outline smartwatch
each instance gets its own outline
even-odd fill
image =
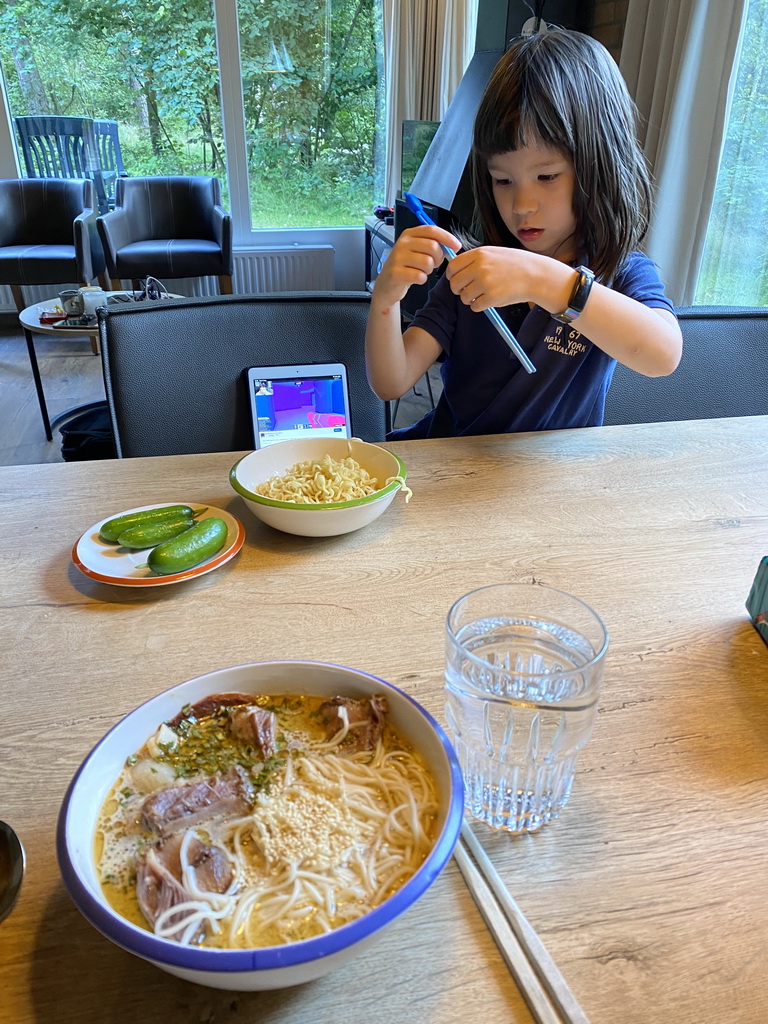
[[[583,312],[593,284],[595,275],[589,268],[583,266],[575,267],[577,278],[566,309],[560,313],[551,314],[554,319],[565,324],[569,324],[573,321]]]

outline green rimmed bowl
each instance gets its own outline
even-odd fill
[[[342,502],[322,504],[302,504],[276,500],[256,493],[256,487],[274,475],[280,475],[297,463],[320,458],[327,454],[338,461],[350,456],[372,476],[381,482],[396,476],[406,478],[406,467],[398,457],[384,448],[358,439],[318,438],[281,442],[250,453],[238,461],[229,472],[230,483],[256,517],[270,526],[285,532],[305,536],[333,536],[355,531],[377,519],[389,506],[401,486],[400,481],[393,481],[370,495]]]

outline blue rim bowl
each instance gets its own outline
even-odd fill
[[[403,691],[375,676],[343,666],[311,661],[276,661],[240,665],[199,676],[166,690],[137,707],[113,727],[88,754],[68,787],[58,818],[56,844],[60,871],[70,896],[84,917],[113,943],[175,975],[211,987],[244,991],[285,987],[317,978],[344,964],[376,938],[381,931],[424,895],[450,859],[462,825],[464,799],[462,773],[454,751],[443,729],[421,705]],[[172,718],[183,706],[215,693],[235,691],[250,693],[302,693],[307,695],[364,697],[383,692],[387,695],[391,721],[422,755],[437,784],[440,805],[435,843],[423,864],[400,890],[378,907],[357,920],[324,935],[291,944],[248,950],[224,950],[187,947],[158,937],[121,917],[106,901],[97,878],[93,851],[97,814],[128,756],[138,750],[161,723]]]

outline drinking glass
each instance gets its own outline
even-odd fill
[[[459,599],[448,612],[446,627],[446,719],[464,775],[467,812],[492,827],[514,833],[535,831],[558,816],[569,799],[579,754],[591,736],[596,715],[609,636],[601,619],[590,607],[577,598],[548,586],[532,583],[505,583],[480,588]]]
[[[70,317],[74,317],[83,315],[84,309],[83,300],[81,295],[79,289],[67,289],[59,292],[59,297],[62,308],[65,314]]]

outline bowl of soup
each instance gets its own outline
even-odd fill
[[[380,446],[354,438],[311,438],[280,442],[250,453],[239,460],[230,470],[230,483],[256,517],[270,526],[285,532],[307,536],[330,536],[348,533],[367,525],[380,517],[391,504],[399,490],[403,490],[407,502],[411,493],[406,484],[406,468],[400,457]]]
[[[463,820],[463,782],[456,756],[442,728],[416,700],[387,682],[352,668],[318,662],[284,661],[249,664],[218,670],[171,687],[127,714],[88,754],[69,786],[57,822],[57,849],[60,871],[71,898],[87,920],[114,944],[178,977],[215,988],[248,991],[286,987],[314,980],[344,965],[381,936],[382,931],[425,895],[451,856]]]

